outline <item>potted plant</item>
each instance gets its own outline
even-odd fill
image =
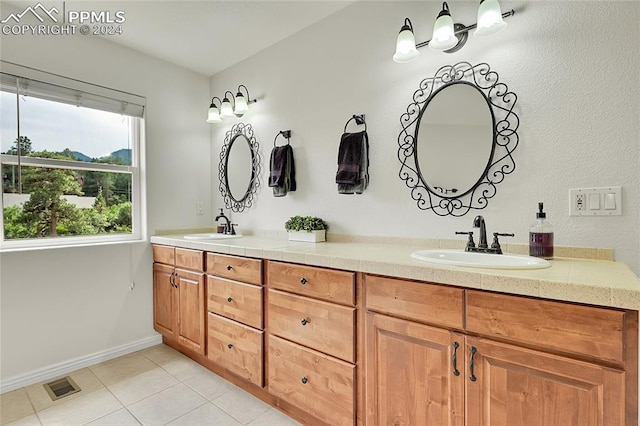
[[[289,240],[294,241],[317,242],[326,241],[326,231],[328,228],[328,224],[318,217],[306,216],[293,216],[285,224],[285,228],[288,232]]]

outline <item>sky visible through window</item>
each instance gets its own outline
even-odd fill
[[[32,97],[20,96],[20,109],[21,121],[20,134],[31,139],[33,151],[39,151],[60,152],[66,149],[81,153],[91,158],[98,158],[108,156],[113,152],[123,149],[131,148],[129,141],[129,121],[128,117],[113,113],[54,102]],[[7,152],[14,143],[17,137],[16,94],[1,91],[0,96],[0,152]]]

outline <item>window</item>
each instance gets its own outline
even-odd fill
[[[144,238],[141,163],[144,98],[4,62],[0,76],[0,162],[2,182],[2,220],[0,248],[6,250],[52,246],[62,246],[138,240]]]

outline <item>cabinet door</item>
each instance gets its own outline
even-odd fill
[[[467,396],[466,416],[468,425],[515,426],[589,426],[624,425],[625,401],[624,372],[598,365],[479,338],[468,337],[465,349],[467,360],[465,379]],[[471,355],[472,347],[476,352]]]
[[[446,330],[368,312],[366,326],[366,413],[368,425],[453,425],[462,426],[464,422],[464,375],[464,337]]]
[[[198,273],[177,269],[176,272],[176,280],[179,304],[178,313],[178,339],[180,343],[199,353],[204,355],[205,341],[204,291],[204,273]]]
[[[173,337],[176,330],[176,311],[177,307],[176,294],[173,287],[174,277],[173,275],[174,271],[173,267],[157,263],[153,263],[153,296],[154,328],[157,332],[169,337]]]

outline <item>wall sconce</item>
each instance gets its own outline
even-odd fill
[[[243,85],[239,85],[235,98],[231,91],[226,91],[223,100],[217,97],[213,97],[208,111],[207,122],[210,123],[220,123],[224,117],[242,117],[249,109],[249,105],[258,101],[255,99],[251,100],[247,87]],[[219,107],[215,102],[217,99]],[[246,95],[242,91],[243,87]]]
[[[397,37],[396,50],[392,60],[399,63],[409,62],[419,55],[418,48],[428,45],[431,49],[451,53],[458,51],[463,47],[467,40],[469,31],[475,28],[474,36],[482,37],[496,33],[503,29],[507,26],[503,19],[515,14],[514,10],[502,14],[498,0],[481,0],[478,10],[477,23],[469,26],[453,22],[447,2],[443,2],[442,8],[434,24],[433,34],[431,40],[416,44],[412,24],[407,17]]]

